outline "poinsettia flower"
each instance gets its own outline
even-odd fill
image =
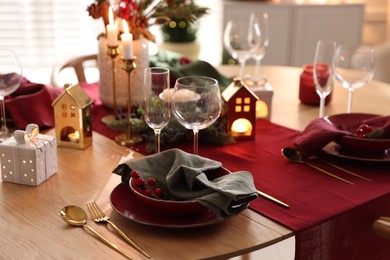
[[[118,15],[119,17],[127,20],[134,16],[136,12],[138,9],[138,7],[134,0],[121,0],[118,5],[119,9],[118,10]]]
[[[138,39],[142,36],[154,42],[154,36],[149,30],[150,25],[160,25],[165,24],[172,19],[178,19],[185,20],[189,22],[194,22],[199,18],[208,13],[208,8],[200,7],[194,4],[194,0],[118,0],[115,4],[113,9],[116,10],[116,16],[126,20],[129,26],[130,31],[133,35],[134,39]],[[108,6],[111,5],[109,0],[94,0],[97,2],[87,7],[89,15],[95,19],[102,17],[106,26],[108,22]]]

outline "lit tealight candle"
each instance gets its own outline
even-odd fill
[[[118,29],[117,25],[114,21],[114,16],[111,5],[109,8],[109,23],[106,27],[107,35],[107,45],[110,46],[117,46],[118,44],[118,39],[117,37],[118,33]]]
[[[266,118],[268,115],[268,108],[267,104],[263,101],[262,100],[258,100],[256,103],[256,118]]]
[[[79,142],[79,137],[80,139],[79,133],[77,130],[76,132],[68,134],[68,139],[69,137],[70,142],[77,143]]]
[[[231,131],[238,134],[243,134],[249,131],[250,131],[251,127],[250,122],[244,119],[239,119],[234,122],[233,123],[231,127]]]
[[[122,21],[124,32],[125,33],[121,34],[122,45],[123,53],[123,58],[126,59],[133,59],[133,37],[131,33],[129,31],[128,25],[126,21],[127,20],[122,19]]]

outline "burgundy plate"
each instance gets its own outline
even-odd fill
[[[152,208],[145,204],[137,198],[127,185],[120,184],[115,187],[110,196],[110,203],[114,210],[121,215],[126,218],[139,223],[147,225],[168,228],[191,228],[205,226],[218,223],[226,219],[217,216],[210,209],[204,208],[206,209],[198,214],[190,216],[185,216],[171,215],[157,212],[156,209]]]
[[[383,153],[385,150],[390,148],[390,139],[374,139],[360,138],[352,136],[344,136],[336,141],[342,148],[342,149],[366,153],[376,152]],[[357,128],[361,125],[363,121],[377,116],[379,115],[360,113],[352,113],[350,114],[338,114],[326,117],[327,119],[339,129],[346,130],[353,134]]]
[[[130,189],[140,201],[153,208],[159,212],[165,213],[173,215],[183,215],[181,216],[188,215],[197,214],[205,210],[206,208],[198,202],[194,200],[186,201],[181,201],[167,200],[159,199],[144,195],[137,189],[136,184],[134,178],[130,178]]]
[[[323,148],[323,151],[330,155],[340,158],[358,161],[369,162],[373,162],[390,163],[390,149],[385,150],[381,153],[365,154],[357,153],[346,152],[345,150],[341,149],[340,145],[337,144],[333,142],[331,142]]]
[[[160,213],[165,213],[173,215],[187,215],[198,214],[206,209],[205,207],[198,202],[194,200],[179,201],[175,200],[167,200],[150,197],[143,194],[136,185],[134,178],[130,178],[130,188],[131,190],[139,200],[156,210]],[[206,172],[208,179],[212,180],[219,177],[232,173],[225,168],[222,167],[215,170],[211,170]]]

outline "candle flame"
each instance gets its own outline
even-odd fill
[[[75,131],[75,135],[78,139],[80,135],[78,131]]]
[[[114,25],[114,16],[113,11],[111,6],[109,6],[109,11],[108,9],[109,14],[108,12],[109,19],[109,23],[110,25]]]
[[[130,33],[129,32],[129,28],[126,20],[124,19],[122,19],[122,23],[125,35],[126,34]]]

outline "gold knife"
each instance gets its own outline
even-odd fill
[[[267,194],[258,190],[257,189],[257,194],[270,200],[278,204],[287,208],[291,207],[287,204]]]

